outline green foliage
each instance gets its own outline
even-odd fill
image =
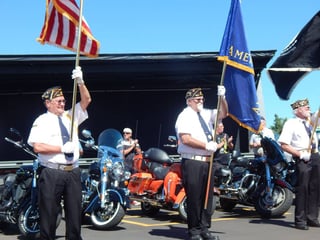
[[[275,136],[279,136],[282,130],[284,124],[287,119],[288,118],[281,118],[276,114],[273,116],[275,117],[274,120],[273,125],[270,127],[273,131],[275,135]]]

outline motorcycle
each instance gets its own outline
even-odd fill
[[[143,213],[148,216],[154,216],[159,212],[161,208],[164,209],[178,211],[183,220],[187,220],[186,203],[186,196],[185,191],[182,185],[180,162],[175,162],[175,160],[169,157],[166,152],[158,148],[150,148],[141,154],[135,155],[133,159],[136,173],[132,174],[128,187],[130,194],[130,199],[141,203],[141,209]]]
[[[9,173],[0,177],[0,222],[8,223],[17,225],[21,234],[26,237],[32,239],[40,237],[40,222],[37,193],[38,190],[37,185],[37,181],[39,174],[39,162],[36,155],[23,141],[21,134],[15,129],[11,128],[9,133],[13,134],[12,138],[5,137],[6,141],[23,150],[34,158],[32,165],[23,165],[17,170],[15,174]],[[62,208],[57,217],[56,227],[59,226],[62,216]]]
[[[286,180],[288,171],[290,166],[284,153],[276,141],[270,138],[264,137],[261,141],[263,152],[262,156],[255,157],[237,156],[233,156],[227,165],[219,169],[216,174],[216,185],[219,189],[220,193],[219,199],[221,208],[226,211],[231,211],[237,204],[241,204],[249,206],[254,206],[257,212],[264,218],[269,218],[282,216],[291,206],[293,202],[293,195],[294,189],[292,185]]]
[[[97,160],[90,164],[88,171],[82,173],[82,194],[83,216],[89,216],[93,225],[97,229],[109,229],[118,225],[125,215],[126,209],[130,207],[129,192],[127,188],[127,184],[130,177],[130,172],[124,170],[124,160],[122,152],[122,136],[120,132],[114,129],[106,129],[98,136],[98,145],[96,145],[90,131],[86,130],[82,130],[82,134],[87,140],[80,139],[80,142],[84,143],[85,147],[97,151]]]

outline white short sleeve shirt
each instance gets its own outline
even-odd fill
[[[194,138],[203,142],[207,142],[207,138],[202,128],[196,111],[195,111],[190,107],[188,106],[180,113],[178,117],[175,125],[176,133],[178,137],[179,141],[178,148],[177,152],[181,154],[183,153],[199,155],[211,155],[211,152],[201,149],[193,148],[187,145],[183,144],[179,138],[179,134],[182,133],[190,134]],[[213,135],[213,127],[216,115],[216,110],[207,109],[203,109],[200,114],[203,118],[207,124],[210,131]]]
[[[34,143],[44,143],[52,145],[63,146],[61,133],[58,120],[58,116],[50,112],[46,112],[38,117],[34,122],[31,129],[28,140],[28,144],[32,147]],[[55,154],[38,154],[38,156],[40,163],[49,161],[50,162],[61,164],[68,164],[76,162],[79,158],[79,150],[78,125],[88,118],[88,114],[87,111],[83,111],[79,103],[77,103],[75,108],[73,136],[72,140],[77,144],[75,144],[76,148],[74,153],[74,157],[72,161],[67,161],[63,153]],[[67,129],[70,135],[71,121],[71,110],[64,112],[62,120]]]
[[[287,120],[284,125],[281,133],[278,140],[279,143],[284,143],[290,145],[294,148],[299,151],[302,150],[307,150],[309,146],[310,140],[310,139],[306,130],[303,124],[302,119],[298,118],[293,118]],[[314,140],[317,144],[317,137],[315,133],[314,138]]]

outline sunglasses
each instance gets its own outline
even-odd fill
[[[203,98],[193,98],[191,99],[195,102],[200,102],[200,101],[204,102],[206,100]]]
[[[66,102],[66,100],[62,99],[64,100],[51,100],[51,101],[56,103],[59,104],[65,104]]]
[[[132,134],[128,132],[127,132],[123,132],[123,134]]]

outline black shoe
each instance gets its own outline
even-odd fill
[[[311,227],[320,227],[320,223],[317,221],[307,221],[307,225]]]
[[[310,228],[306,225],[302,225],[296,224],[295,227],[296,229],[303,230],[307,230]]]
[[[191,235],[189,238],[189,240],[202,240],[204,239],[200,236],[202,235]]]
[[[204,232],[206,233],[201,233],[201,237],[202,235],[203,239],[208,240],[219,240],[219,236],[215,236],[213,235],[209,232]]]

